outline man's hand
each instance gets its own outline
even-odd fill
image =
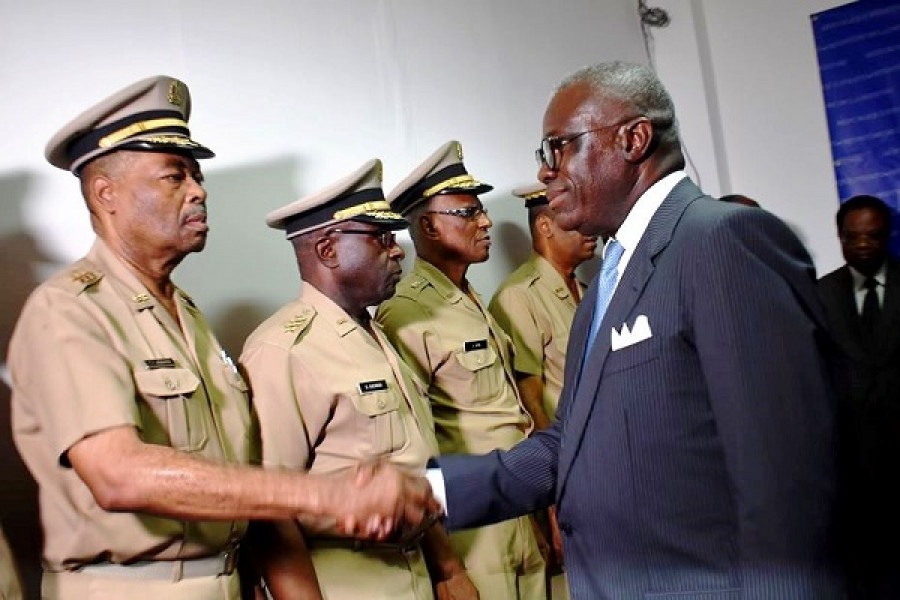
[[[435,583],[435,592],[436,600],[479,600],[479,594],[477,589],[464,570],[445,580]]]
[[[354,470],[335,476],[330,502],[325,508],[326,512],[335,517],[337,530],[345,535],[382,541],[398,528],[405,527],[415,528],[428,516],[440,512],[440,506],[432,494],[430,486],[424,478],[411,476],[384,462],[368,462],[360,465]]]
[[[556,505],[549,507],[548,512],[551,535],[551,542],[555,558],[555,562],[561,569],[564,564],[562,537],[559,526],[557,516]]]

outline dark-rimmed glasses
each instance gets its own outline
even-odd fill
[[[333,233],[346,234],[369,235],[378,239],[379,243],[386,249],[392,248],[396,243],[395,233],[393,231],[384,229],[368,230],[358,230],[330,229],[326,235],[329,235]]]
[[[554,171],[558,169],[564,147],[570,143],[583,136],[588,134],[615,127],[620,127],[632,119],[627,119],[614,124],[606,125],[580,132],[568,135],[554,136],[548,136],[542,139],[540,147],[535,152],[535,157],[539,167],[545,165],[549,169]]]
[[[426,213],[433,214],[441,214],[459,217],[469,221],[477,220],[482,215],[488,215],[488,210],[482,206],[469,206],[465,207],[437,210],[430,210]]]

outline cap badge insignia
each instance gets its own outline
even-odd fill
[[[180,81],[172,81],[170,84],[167,98],[170,103],[177,106],[181,106],[184,101],[184,94]]]

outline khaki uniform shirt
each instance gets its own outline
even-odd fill
[[[398,284],[395,295],[380,306],[377,316],[389,338],[427,386],[433,412],[440,453],[485,453],[495,449],[508,449],[524,438],[531,427],[531,420],[521,403],[511,367],[511,346],[509,338],[499,327],[476,295],[474,300],[464,293],[433,265],[417,258],[411,273]],[[450,540],[483,598],[534,600],[546,598],[544,563],[537,548],[528,516],[487,526],[450,533]]]
[[[531,256],[500,285],[489,306],[489,310],[504,330],[510,335],[515,349],[514,368],[516,372],[541,377],[543,381],[543,405],[546,415],[552,419],[555,414],[563,383],[565,359],[571,325],[579,300],[574,298],[561,274],[545,259],[533,251]],[[587,285],[578,280],[582,296]]]
[[[438,452],[430,408],[412,371],[402,362],[374,321],[374,337],[331,300],[310,284],[304,284],[299,299],[287,304],[259,326],[246,342],[241,361],[250,379],[263,442],[263,463],[268,467],[281,467],[320,473],[342,471],[370,458],[382,458],[412,473],[423,475],[427,460]],[[388,551],[383,548],[354,549],[350,543],[334,539],[333,522],[302,520],[309,539],[311,554],[323,593],[332,600],[361,598],[419,600],[432,599],[431,584],[421,551]]]
[[[521,404],[511,367],[511,345],[508,337],[500,328],[477,297],[474,301],[453,284],[446,276],[430,263],[417,258],[411,273],[401,280],[393,297],[381,304],[376,317],[401,355],[428,387],[441,453],[485,453],[495,449],[507,449],[524,438],[531,425],[531,419]]]
[[[196,306],[180,289],[174,294],[181,327],[99,238],[86,257],[39,286],[26,302],[9,347],[9,367],[12,378],[12,425],[15,444],[38,484],[43,528],[45,568],[55,572],[98,561],[171,560],[211,556],[226,550],[244,535],[246,522],[185,521],[139,513],[107,512],[98,506],[87,486],[67,464],[66,451],[85,437],[111,427],[133,425],[144,442],[161,445],[217,461],[244,464],[257,460],[258,442],[252,431],[246,385],[225,355]]]
[[[375,322],[373,337],[341,308],[312,285],[304,284],[299,299],[284,306],[256,329],[247,340],[241,358],[254,392],[254,407],[259,417],[263,447],[263,464],[268,467],[283,467],[315,473],[330,473],[353,467],[361,461],[374,458],[384,458],[412,473],[423,474],[427,460],[437,452],[430,410],[411,371],[399,358]]]
[[[22,592],[18,572],[16,568],[15,562],[4,535],[2,529],[0,529],[0,600],[21,600],[22,596]]]

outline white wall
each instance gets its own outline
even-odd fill
[[[656,63],[662,79],[671,90],[682,126],[684,138],[706,192],[712,194],[740,193],[753,198],[790,224],[807,245],[821,275],[842,264],[834,223],[838,202],[810,15],[848,2],[844,0],[650,0],[650,5],[667,9],[673,22],[666,28],[653,30]]]
[[[24,233],[36,240],[37,279],[83,254],[93,237],[72,175],[50,168],[42,159],[43,145],[59,126],[112,91],[150,74],[165,73],[183,78],[191,88],[194,110],[190,125],[195,138],[212,148],[219,157],[203,164],[210,194],[211,236],[205,253],[187,258],[174,277],[193,295],[234,352],[251,327],[297,293],[298,279],[289,245],[262,221],[267,212],[330,183],[375,156],[384,159],[386,191],[448,138],[462,141],[470,173],[496,186],[485,198],[495,223],[492,261],[472,268],[470,278],[486,297],[528,251],[524,209],[508,194],[513,187],[535,179],[534,149],[539,144],[543,108],[556,81],[577,67],[604,59],[643,60],[637,15],[633,0],[570,0],[551,7],[543,0],[459,0],[444,2],[415,0],[243,1],[162,0],[152,4],[106,0],[54,0],[28,4],[2,0],[0,19],[0,77],[4,90],[0,126],[0,188],[7,199],[1,233]],[[33,259],[19,266],[33,268]]]

